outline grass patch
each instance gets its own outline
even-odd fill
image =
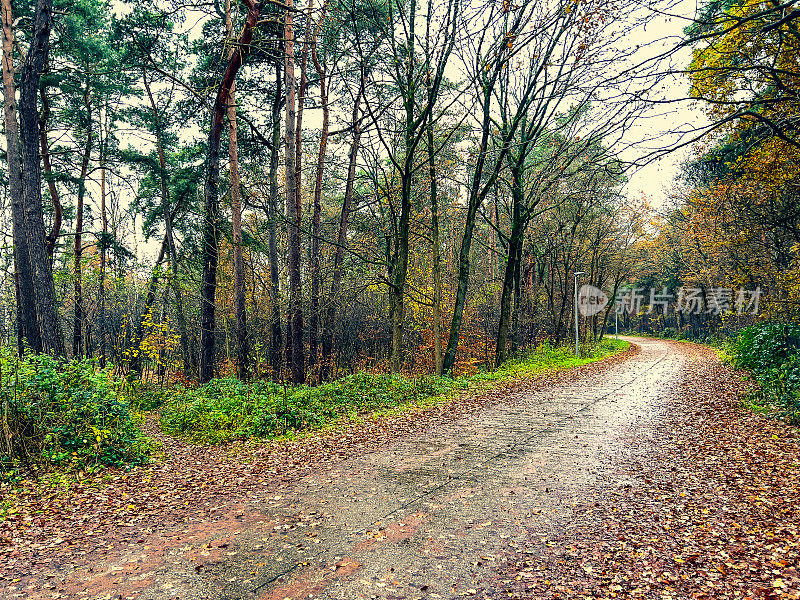
[[[161,427],[168,434],[185,436],[193,442],[214,444],[249,438],[272,439],[302,431],[319,430],[346,421],[355,421],[369,416],[384,416],[407,410],[427,407],[446,400],[469,388],[477,391],[495,384],[578,366],[602,359],[628,347],[628,342],[607,339],[597,348],[584,348],[584,356],[575,357],[569,349],[542,345],[521,358],[507,362],[499,369],[459,378],[428,376],[411,378],[398,375],[359,373],[315,387],[301,386],[291,387],[264,381],[245,383],[233,378],[221,378],[196,388],[178,387],[161,392]]]
[[[508,361],[492,372],[480,373],[473,377],[491,381],[505,381],[533,376],[548,372],[572,368],[600,360],[628,348],[630,345],[627,341],[605,338],[600,345],[581,345],[581,356],[575,356],[573,347],[554,347],[547,344],[542,344],[521,358]]]

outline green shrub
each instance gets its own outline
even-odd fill
[[[800,356],[796,341],[800,339],[800,326],[793,325],[761,323],[742,330],[730,351],[732,362],[735,367],[748,370],[760,385],[755,399],[775,405],[779,415],[794,424],[800,424]]]
[[[52,468],[81,469],[98,465],[119,466],[144,462],[150,450],[150,441],[142,435],[125,393],[125,382],[111,374],[110,369],[99,369],[93,360],[80,360],[64,363],[45,355],[17,358],[6,348],[0,351],[0,419],[2,426],[0,437],[0,469],[6,479],[16,477],[24,470],[35,472]]]
[[[659,334],[661,338],[668,339],[675,339],[677,336],[677,329],[673,327],[665,327]]]
[[[778,367],[787,362],[788,358],[796,353],[798,349],[789,344],[790,338],[800,338],[800,326],[781,324],[762,323],[744,329],[739,333],[734,350],[734,362],[737,367],[756,372],[762,372]]]
[[[315,387],[302,386],[288,387],[265,381],[245,383],[233,378],[216,379],[207,384],[194,389],[176,388],[161,410],[161,424],[164,431],[173,434],[185,435],[194,441],[210,443],[219,443],[235,439],[277,437],[288,432],[320,427],[353,414],[365,414],[414,402],[442,394],[466,385],[463,381],[437,377],[410,379],[400,376],[359,373]]]

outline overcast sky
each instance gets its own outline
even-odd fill
[[[665,100],[675,100],[677,102],[657,106],[630,131],[627,141],[635,145],[622,152],[622,159],[634,161],[654,150],[673,146],[698,129],[707,125],[708,121],[701,107],[689,102],[676,100],[688,95],[690,85],[687,77],[675,75],[665,79],[653,95],[654,99]],[[646,25],[641,25],[630,31],[629,40],[648,48],[653,55],[670,51],[679,44],[685,27],[690,23],[696,13],[697,4],[695,0],[668,1],[659,3],[650,3],[658,11]],[[685,147],[668,154],[631,173],[626,192],[629,197],[639,197],[642,191],[653,200],[654,208],[662,205],[682,162],[691,156],[691,147]],[[686,68],[691,60],[691,49],[685,48],[671,54],[669,58],[672,68]]]

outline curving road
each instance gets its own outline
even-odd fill
[[[333,470],[304,479],[288,494],[259,500],[275,521],[269,536],[240,534],[237,554],[195,579],[183,592],[195,597],[240,598],[327,598],[331,599],[501,597],[492,570],[502,549],[527,541],[530,528],[544,537],[563,533],[574,505],[589,501],[584,491],[599,478],[615,480],[614,459],[623,446],[622,438],[635,430],[646,435],[648,422],[656,418],[679,381],[683,360],[679,344],[635,338],[642,351],[617,364],[571,381],[516,394],[505,402],[458,421],[400,441],[383,450],[341,463]]]
[[[676,391],[686,359],[679,343],[634,338],[641,351],[621,360],[587,366],[544,385],[525,388],[470,416],[429,428],[425,433],[403,437],[376,452],[354,457],[322,469],[277,491],[264,490],[241,503],[213,508],[224,517],[212,523],[188,522],[158,545],[144,538],[88,567],[65,566],[48,577],[38,592],[19,590],[7,597],[33,598],[216,599],[334,599],[501,598],[503,586],[497,579],[497,567],[504,550],[528,547],[532,534],[546,551],[548,538],[569,535],[571,513],[592,500],[591,489],[598,482],[627,485],[615,466],[630,437],[646,444],[650,429]]]

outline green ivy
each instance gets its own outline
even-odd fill
[[[289,387],[265,381],[245,383],[233,378],[217,379],[195,389],[178,388],[171,390],[172,398],[166,402],[161,412],[161,426],[168,433],[185,435],[197,442],[218,443],[251,437],[272,438],[294,431],[320,427],[353,414],[364,414],[419,401],[465,387],[467,381],[438,377],[426,377],[411,379],[399,376],[358,373],[333,382],[314,387],[303,386]]]

